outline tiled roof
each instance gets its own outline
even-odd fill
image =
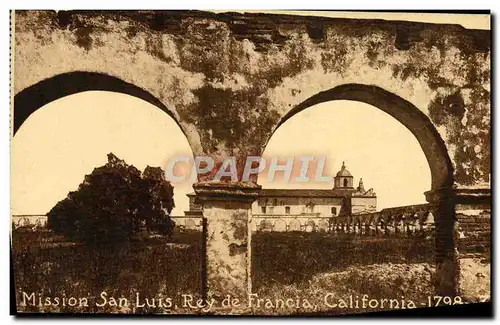
[[[353,177],[351,173],[347,170],[344,161],[341,168],[341,170],[335,175],[338,177]]]
[[[335,189],[261,189],[258,197],[343,197],[347,196],[364,197],[368,196],[371,197],[376,195],[368,192],[364,194],[356,192],[353,188],[339,188]],[[190,197],[194,197],[197,195],[193,192],[186,195]]]
[[[348,193],[353,191],[348,190],[332,189],[262,189],[259,194],[259,197],[344,197]]]
[[[346,169],[343,169],[339,171],[336,175],[338,177],[353,177],[351,173]]]

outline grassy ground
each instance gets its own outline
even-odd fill
[[[388,309],[388,302],[383,309],[380,303],[383,299],[399,299],[399,305],[410,300],[418,304],[425,303],[429,296],[433,296],[434,252],[434,244],[432,240],[424,240],[420,238],[403,238],[336,236],[320,233],[256,233],[252,241],[252,262],[253,290],[259,297],[264,299],[258,307],[255,303],[254,314],[286,314],[327,312],[331,314],[356,313]],[[361,308],[342,308],[340,299],[350,302],[351,296],[354,301],[358,300]],[[363,309],[360,300],[364,294],[369,299],[374,299],[372,307],[376,300],[379,304],[375,309],[367,305]],[[299,303],[292,306],[276,306],[284,299],[291,299]],[[268,298],[270,308],[265,307]],[[340,307],[332,307],[335,301]]]
[[[304,312],[314,312],[332,309],[322,303],[325,295],[329,293],[339,297],[367,294],[376,298],[394,297],[399,298],[401,294],[420,299],[432,291],[431,278],[434,248],[432,242],[418,239],[386,238],[341,237],[318,233],[256,233],[252,241],[252,260],[253,290],[259,297],[268,299],[291,298],[308,299],[317,306],[316,310],[300,308],[254,308],[254,313],[273,314]],[[186,293],[200,298],[201,290],[202,236],[200,232],[177,232],[170,238],[151,238],[122,245],[118,247],[101,247],[93,249],[67,241],[46,231],[28,232],[17,232],[13,234],[12,257],[17,301],[22,298],[21,293],[39,293],[43,296],[90,297],[97,300],[103,290],[108,296],[133,298],[138,291],[144,297],[178,297]],[[98,308],[92,305],[79,310],[85,312],[165,312],[163,308],[153,307],[138,310],[109,306]],[[75,307],[29,306],[20,309],[26,311],[39,311],[76,312]],[[176,308],[176,313],[194,313],[191,309]]]
[[[172,239],[156,238],[127,243],[117,247],[101,247],[94,249],[72,243],[65,242],[63,238],[54,236],[49,232],[17,232],[13,234],[12,257],[17,301],[21,301],[21,291],[41,293],[43,297],[89,297],[90,301],[99,301],[100,292],[106,291],[108,297],[125,297],[134,300],[136,292],[140,292],[143,297],[172,297],[184,293],[199,297],[201,292],[201,233],[197,232],[175,234]],[[58,306],[38,307],[29,306],[20,309],[26,311],[42,311],[75,312],[75,308]],[[93,303],[89,307],[81,308],[82,312],[102,312],[133,311],[107,306],[97,309]],[[146,308],[134,312],[161,312],[161,308]]]
[[[287,285],[277,283],[259,288],[256,292],[259,298],[265,298],[264,302],[254,308],[252,313],[266,315],[301,314],[322,314],[335,315],[371,312],[383,310],[398,309],[409,306],[411,300],[417,308],[427,303],[429,297],[434,295],[432,280],[434,272],[434,267],[428,263],[395,264],[389,263],[351,266],[344,269],[319,273],[312,276],[309,280]],[[289,298],[300,303],[289,306],[279,306],[279,301]],[[269,300],[275,306],[268,309],[264,303]],[[366,300],[363,305],[363,296]]]
[[[253,288],[257,290],[275,283],[286,285],[310,280],[314,275],[333,270],[342,270],[350,266],[357,266],[388,263],[434,263],[434,244],[432,240],[423,240],[419,238],[355,237],[347,235],[333,235],[321,233],[305,233],[301,232],[275,233],[256,233],[252,240],[253,245],[252,249],[253,259],[252,267],[253,281]]]

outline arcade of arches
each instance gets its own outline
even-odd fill
[[[461,252],[454,230],[459,220],[467,220],[490,209],[490,30],[467,30],[459,25],[442,25],[396,21],[368,20],[362,24],[353,19],[254,14],[218,14],[202,12],[159,12],[138,16],[126,11],[88,12],[20,11],[15,14],[15,54],[13,135],[33,112],[47,103],[68,95],[88,90],[104,90],[124,93],[141,98],[157,106],[175,119],[186,136],[195,155],[209,155],[221,160],[228,156],[236,156],[238,165],[242,168],[246,157],[261,154],[274,131],[291,116],[313,105],[330,100],[350,100],[364,102],[383,110],[405,126],[417,139],[428,161],[433,185],[426,194],[427,200],[439,206],[436,222],[436,246],[437,292],[444,295],[460,294],[462,277],[460,266],[466,255]],[[204,175],[193,188],[203,206],[206,223],[206,294],[210,296],[229,291],[244,300],[251,287],[248,220],[252,203],[258,195],[260,187],[254,182],[210,182],[212,175]],[[63,61],[52,53],[63,50],[67,55]]]

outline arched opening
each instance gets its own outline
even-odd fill
[[[188,230],[196,230],[197,228],[197,226],[194,220],[192,219],[186,219],[185,224],[185,228]]]
[[[355,84],[345,84],[319,93],[306,100],[289,111],[281,120],[273,132],[273,133],[290,118],[309,107],[326,102],[338,100],[344,100],[355,101],[365,103],[375,107],[388,114],[403,125],[414,135],[423,151],[430,167],[432,180],[431,189],[435,190],[452,186],[453,182],[453,168],[445,144],[434,126],[427,116],[411,103],[400,97],[379,87],[371,85]],[[272,138],[270,133],[268,141]]]
[[[277,219],[274,225],[274,231],[281,232],[287,231],[286,230],[286,224],[284,220],[280,219]]]
[[[184,131],[171,111],[157,98],[147,91],[130,83],[124,81],[120,79],[106,74],[91,72],[77,71],[58,75],[41,81],[21,91],[15,95],[14,101],[13,132],[14,136],[29,116],[47,104],[61,98],[71,95],[88,91],[106,91],[126,94],[143,100],[157,107],[169,115],[179,126]]]
[[[301,227],[299,220],[295,219],[291,219],[290,222],[288,229],[290,231],[300,231]]]
[[[44,215],[57,203],[65,198],[70,191],[75,191],[86,175],[107,162],[107,154],[111,152],[142,172],[148,166],[159,167],[165,170],[169,159],[178,155],[193,156],[189,142],[178,123],[163,106],[144,90],[111,77],[98,74],[74,73],[55,77],[24,90],[15,97],[13,137],[11,141],[12,189],[11,201],[12,214]],[[101,268],[103,276],[110,277],[114,274],[115,287],[123,290],[129,278],[126,274],[140,275],[144,280],[136,284],[138,292],[155,295],[159,292],[147,285],[152,281],[150,269],[133,267],[139,259],[152,261],[150,267],[158,269],[172,270],[157,287],[173,288],[171,294],[186,289],[199,297],[202,289],[202,245],[195,242],[202,240],[200,233],[188,238],[175,230],[172,239],[157,233],[137,234],[148,239],[133,242],[135,254],[125,250],[122,258],[132,261],[125,265],[110,256],[110,266],[101,264],[94,259],[97,255],[89,254],[87,245],[75,245],[75,253],[83,257],[73,264],[62,261],[57,247],[48,247],[49,254],[40,259],[38,247],[33,247],[32,252],[38,258],[26,257],[17,248],[23,249],[22,243],[12,249],[13,259],[19,263],[58,263],[64,274],[34,274],[29,276],[50,277],[54,280],[48,289],[60,296],[68,279],[65,274],[77,275],[73,280],[82,283],[82,288],[98,288],[100,280],[85,272],[79,272],[91,264]],[[186,194],[192,191],[192,180],[173,184],[175,207],[171,215],[182,215],[190,208]],[[168,248],[172,241],[195,247],[176,255],[177,247]],[[47,237],[54,236],[53,232],[35,229],[33,236],[40,234]],[[187,227],[195,227],[194,220],[187,219]],[[69,244],[74,245],[72,238],[62,238]],[[29,245],[30,234],[22,237]],[[95,246],[96,254],[107,254],[97,250],[101,247]],[[29,275],[16,273],[18,279]],[[39,265],[28,265],[33,269],[39,269]],[[23,272],[26,268],[19,268],[14,272]],[[172,262],[180,267],[171,269]],[[123,270],[120,274],[116,275],[116,270]],[[100,293],[92,291],[92,296]],[[183,219],[177,223],[183,225]],[[174,170],[175,175],[181,171]]]
[[[259,225],[259,231],[261,231],[268,232],[273,230],[273,225],[271,221],[265,219],[261,221]]]
[[[327,232],[329,227],[328,221],[324,220],[320,220],[318,226],[318,230],[321,232]]]
[[[300,156],[334,156],[333,162],[328,158],[322,175],[336,176],[336,185],[333,180],[327,183],[303,182],[280,183],[281,179],[269,181],[262,172],[257,182],[265,188],[295,189],[302,197],[298,201],[304,208],[305,213],[318,213],[326,217],[341,219],[337,225],[338,231],[326,233],[305,234],[317,230],[330,229],[328,224],[320,222],[313,226],[310,219],[304,226],[300,234],[290,234],[288,242],[280,239],[280,245],[296,245],[296,241],[311,242],[306,255],[311,258],[321,255],[314,263],[324,269],[310,276],[320,276],[339,266],[344,267],[355,260],[362,265],[383,264],[386,258],[393,258],[395,263],[401,263],[400,252],[393,251],[393,255],[385,255],[367,240],[378,241],[387,253],[399,244],[410,252],[410,241],[393,236],[388,240],[379,232],[380,238],[365,238],[373,234],[347,217],[356,209],[356,213],[374,212],[381,209],[426,203],[425,191],[452,187],[453,181],[453,169],[444,143],[429,118],[412,104],[397,96],[378,87],[355,84],[340,86],[312,97],[288,112],[273,131],[263,152],[265,159],[278,156],[282,164],[286,158]],[[422,252],[417,263],[428,263],[431,268],[435,263],[435,244],[433,240],[428,240],[421,246]],[[338,192],[353,191],[352,201],[324,202],[324,191],[340,187]],[[351,242],[358,255],[340,266],[346,252],[339,247],[347,247],[344,241]],[[337,155],[321,152],[328,148],[333,147],[339,142]],[[351,175],[339,171],[344,159]],[[377,199],[376,208],[371,206],[372,193]],[[259,274],[254,274],[255,287],[259,287]],[[389,223],[388,237],[394,234],[389,220],[383,220]],[[329,246],[335,252],[328,256],[324,253]],[[433,284],[429,281],[429,293],[433,292]],[[415,256],[408,253],[403,258],[411,259]],[[294,168],[292,179],[300,173]],[[315,116],[316,120],[304,118],[306,116]],[[313,205],[316,209],[312,211],[306,208]],[[339,206],[338,213],[332,206]],[[312,179],[315,174],[307,174]],[[284,256],[283,261],[291,258]],[[375,192],[370,192],[372,186]]]
[[[269,152],[270,145],[276,147],[275,135],[281,132],[281,126],[293,117],[306,114],[313,109],[323,105],[335,106],[335,111],[342,111],[339,103],[356,103],[360,106],[371,107],[374,114],[386,116],[385,120],[394,125],[398,125],[401,133],[407,137],[412,136],[413,141],[418,145],[418,150],[425,158],[425,164],[420,164],[421,160],[418,156],[418,168],[423,169],[428,168],[430,175],[429,185],[422,189],[418,195],[424,200],[412,202],[406,204],[426,203],[425,192],[436,190],[451,189],[453,182],[453,168],[444,143],[436,129],[427,116],[411,103],[398,96],[379,87],[359,84],[346,84],[317,94],[306,100],[289,111],[281,120],[270,135],[263,151],[263,157],[272,156]],[[308,142],[307,146],[314,141],[323,141],[326,147],[328,141],[335,142],[339,139],[323,139],[311,138],[311,134],[301,137],[299,131],[294,134],[288,136],[288,143],[280,143],[281,147],[286,148],[297,142]],[[275,181],[273,185],[267,183],[267,174],[260,173],[258,181],[264,188],[293,188],[293,186],[284,186]],[[324,127],[331,129],[350,127],[354,129],[358,126],[356,121],[344,121],[335,125],[331,123]],[[337,136],[347,143],[353,140],[360,140],[369,142],[371,135],[355,136],[360,139],[347,138],[339,132]],[[404,155],[407,149],[401,146],[400,152],[387,156],[387,165],[391,165],[394,154]],[[357,188],[357,184],[352,184],[344,178],[340,180],[339,186]],[[329,166],[338,170],[340,163],[344,157],[336,157],[335,166]],[[387,184],[391,184],[397,179],[386,173]],[[397,141],[404,143],[395,135],[392,139],[387,139],[391,145]],[[404,168],[411,169],[415,164],[409,160]],[[358,148],[361,153],[371,148],[367,145]],[[297,176],[299,168],[295,166],[291,176]],[[301,154],[311,154],[307,149]],[[383,209],[392,205],[381,205]],[[328,120],[332,116],[325,116],[324,119]],[[368,154],[366,154],[364,159],[368,159]],[[357,177],[363,177],[361,172]],[[319,185],[308,182],[314,186]],[[372,184],[367,184],[369,189]],[[341,210],[341,214],[346,212]]]
[[[19,222],[19,225],[22,227],[26,227],[30,225],[30,220],[27,218],[26,217],[22,218]]]
[[[92,92],[96,93],[101,92],[116,93],[131,96],[141,101],[136,101],[138,107],[157,115],[158,121],[163,121],[166,125],[165,129],[166,133],[159,137],[168,137],[174,134],[175,149],[167,152],[170,148],[160,149],[165,151],[165,158],[161,163],[161,167],[165,170],[167,160],[177,154],[193,158],[193,152],[186,133],[172,112],[157,98],[146,90],[107,74],[92,72],[76,71],[58,75],[41,81],[21,91],[14,96],[13,134],[14,138],[12,147],[14,151],[17,146],[13,143],[18,141],[16,135],[28,118],[44,107],[52,107],[48,104],[72,95]],[[184,211],[188,210],[188,200],[184,195],[192,191],[192,176],[188,178],[177,185],[177,194],[175,192],[176,206],[172,212],[173,215],[182,215]],[[88,106],[98,112],[103,106],[96,102],[91,102],[87,99],[83,98],[87,102]],[[183,172],[189,175],[191,171],[186,169],[189,166],[178,167],[183,163],[178,163],[174,172]],[[132,112],[121,112],[115,108],[116,115],[129,114]],[[154,110],[158,109],[167,115],[162,116]],[[50,128],[49,124],[43,128],[44,133]],[[71,108],[71,104],[66,106],[67,110]],[[143,101],[148,103],[152,105],[144,105]],[[101,112],[102,117],[107,115]],[[89,132],[92,126],[88,126]]]
[[[16,132],[12,140],[11,160],[12,164],[12,214],[45,214],[71,191],[75,191],[85,175],[90,173],[96,167],[104,165],[110,152],[142,171],[148,166],[157,166],[166,171],[169,160],[178,155],[188,156],[192,161],[193,154],[188,141],[175,120],[156,107],[140,99],[121,93],[102,91],[87,91],[61,98],[35,110]],[[193,181],[189,178],[179,183],[173,182],[175,207],[172,212],[172,216],[181,215],[190,208],[186,194],[193,191],[192,187]],[[180,162],[175,165],[174,174],[187,173],[191,172],[187,163]]]
[[[312,220],[308,220],[305,225],[305,231],[308,232],[315,232],[316,230],[316,223]]]
[[[351,212],[366,212],[395,207],[426,203],[425,192],[431,189],[431,172],[426,158],[416,138],[400,123],[384,112],[370,105],[353,101],[340,100],[322,103],[300,112],[275,132],[263,155],[267,161],[275,157],[279,158],[282,165],[289,156],[294,159],[293,169],[289,182],[284,177],[284,172],[277,172],[272,182],[265,171],[260,173],[258,182],[265,189],[285,189],[297,191],[298,194],[307,196],[294,198],[292,210],[307,213],[319,213],[326,217],[335,211],[330,208],[337,207],[337,215],[345,215]],[[362,196],[351,203],[344,200],[321,201],[324,194],[321,190],[333,190],[341,197],[346,193],[356,193]],[[296,181],[301,169],[300,156],[313,157],[308,172],[308,181]],[[323,169],[319,171],[322,176],[329,176],[331,180],[315,181],[320,159],[325,159]],[[345,162],[345,172],[349,177],[336,177],[342,168]],[[373,195],[373,204],[367,201]],[[290,196],[296,195],[290,191]]]

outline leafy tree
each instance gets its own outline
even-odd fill
[[[48,214],[48,227],[57,233],[63,234],[73,240],[84,242],[88,244],[111,243],[116,243],[130,240],[143,229],[157,231],[163,234],[169,234],[175,226],[169,215],[174,206],[173,195],[173,188],[169,182],[165,180],[164,173],[161,168],[148,166],[143,174],[135,167],[127,164],[110,152],[108,156],[108,162],[103,166],[94,169],[92,173],[86,176],[76,191],[70,192],[66,198],[56,204]]]
[[[170,234],[175,225],[168,216],[171,212],[174,206],[173,193],[173,188],[165,178],[165,172],[159,167],[153,167],[147,166],[144,171],[143,176],[143,190],[148,192],[150,205],[146,206],[151,209],[150,214],[153,217],[146,220],[148,228],[154,229],[163,234]]]

